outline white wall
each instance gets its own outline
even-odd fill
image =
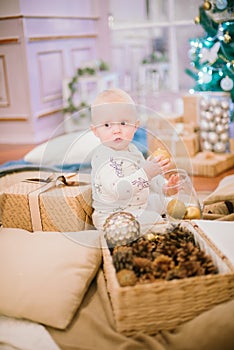
[[[0,0],[0,130],[0,143],[38,143],[63,131],[63,121],[64,117],[62,111],[63,104],[62,87],[62,82],[64,78],[72,76],[79,65],[88,60],[100,58],[108,61],[109,49],[109,31],[107,27],[107,0],[55,0],[51,1],[45,0]]]

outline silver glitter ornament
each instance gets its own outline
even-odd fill
[[[214,146],[214,151],[218,153],[222,153],[225,152],[226,146],[226,144],[222,142],[217,142]]]
[[[202,140],[207,140],[208,136],[208,133],[205,131],[201,131],[200,136]]]
[[[220,124],[219,123],[216,127],[216,131],[219,135],[220,134],[224,131],[224,126]]]
[[[200,100],[200,127],[201,149],[205,151],[211,151],[220,153],[226,150],[228,141],[229,119],[230,97],[230,93],[211,93],[205,93]]]
[[[220,141],[225,142],[227,142],[229,138],[229,136],[227,132],[223,132],[225,133],[221,133],[219,137]]]
[[[213,122],[209,122],[209,129],[210,131],[214,131],[216,127],[216,124]]]
[[[228,111],[224,111],[222,117],[228,119],[229,119],[229,112]]]
[[[213,113],[212,113],[208,111],[207,111],[205,112],[204,113],[204,117],[209,121],[213,121],[214,117]]]
[[[211,98],[210,101],[210,105],[214,107],[218,105],[218,100],[215,98]]]
[[[229,110],[229,102],[225,100],[223,101],[221,101],[221,107],[225,110]]]
[[[215,144],[218,140],[218,134],[217,136],[216,132],[212,132],[212,131],[208,133],[208,141],[213,144]]]
[[[213,150],[212,143],[211,145],[208,141],[204,141],[203,146],[203,150],[208,151],[212,151]]]
[[[222,116],[222,108],[220,106],[216,106],[213,112],[215,114],[213,115],[219,117]]]
[[[210,105],[208,100],[204,98],[202,98],[200,102],[200,106],[201,110],[207,110],[208,109]]]
[[[225,118],[222,118],[221,123],[221,124],[226,125],[228,122],[229,121]]]
[[[104,235],[107,242],[108,247],[114,247],[117,245],[125,245],[135,240],[140,237],[140,224],[132,214],[127,212],[117,212],[110,215],[106,220],[103,227]]]
[[[202,120],[200,124],[201,130],[206,131],[210,130],[209,129],[209,124],[206,120]]]

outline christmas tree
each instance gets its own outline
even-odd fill
[[[185,72],[195,80],[194,91],[207,91],[226,92],[230,93],[232,103],[231,104],[231,120],[234,121],[234,112],[233,108],[234,96],[234,0],[204,0],[204,2],[199,8],[199,14],[195,19],[195,23],[202,26],[206,33],[205,37],[191,39],[190,44],[189,57],[190,57],[192,69],[186,69]]]

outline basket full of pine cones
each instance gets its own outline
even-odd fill
[[[146,235],[135,235],[134,239],[123,243],[119,240],[114,244],[109,245],[108,234],[103,234],[102,239],[103,261],[103,269],[115,319],[116,329],[121,333],[131,335],[137,332],[144,332],[152,335],[162,330],[171,330],[183,323],[192,319],[196,316],[218,304],[234,298],[234,268],[230,261],[212,244],[203,231],[190,221],[182,221],[178,223],[162,224],[155,225]]]

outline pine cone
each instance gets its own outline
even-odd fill
[[[155,242],[151,241],[149,241],[141,237],[135,242],[134,242],[131,244],[134,256],[138,256],[143,258],[152,259],[153,252],[156,251],[157,247],[157,245]]]
[[[175,264],[172,258],[168,256],[164,255],[161,255],[157,257],[152,263],[153,274],[155,278],[159,278],[163,279],[167,277],[168,272],[175,268]]]
[[[118,246],[114,248],[112,257],[114,266],[117,272],[123,269],[133,270],[133,255],[132,250],[130,247],[124,246]]]
[[[152,267],[151,260],[147,259],[149,258],[134,257],[133,262],[133,268],[137,276],[140,276],[144,274],[152,273]]]
[[[217,268],[214,265],[210,257],[203,251],[199,249],[200,248],[195,246],[190,242],[184,243],[180,249],[178,249],[178,253],[177,258],[178,263],[179,275],[187,277],[204,275],[212,273],[213,274],[218,272]]]
[[[164,237],[164,238],[158,245],[156,252],[154,253],[154,257],[156,258],[160,256],[160,255],[164,255],[169,256],[173,259],[176,260],[177,251],[178,249],[175,243],[170,241],[171,240],[167,240],[167,237]]]
[[[144,273],[146,274],[142,274],[138,279],[138,282],[141,284],[149,283],[153,283],[155,280],[154,275],[151,273]]]

